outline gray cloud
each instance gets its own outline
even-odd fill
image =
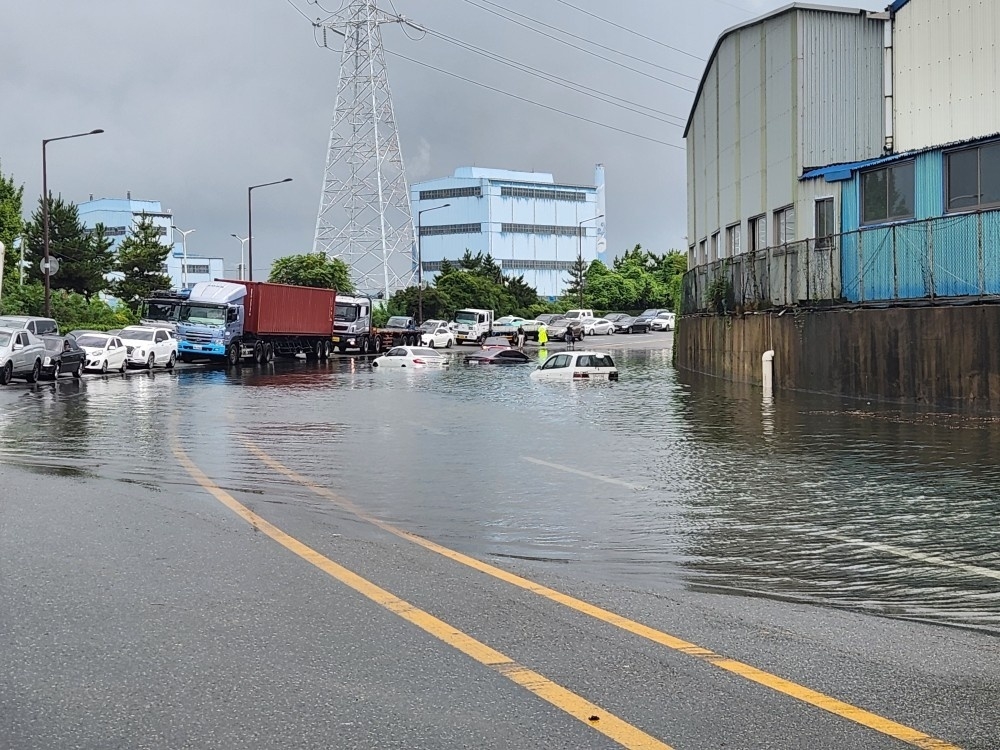
[[[315,47],[312,27],[284,0],[185,0],[156,4],[122,0],[51,0],[29,3],[7,2],[0,34],[0,168],[24,185],[30,210],[41,191],[41,139],[102,127],[106,134],[49,146],[50,189],[77,203],[93,196],[158,199],[174,212],[178,226],[198,229],[187,242],[190,252],[224,256],[234,273],[240,244],[229,235],[246,231],[246,186],[291,176],[295,182],[254,192],[255,276],[264,277],[273,257],[311,249],[338,73],[339,53]],[[448,175],[458,166],[473,165],[552,172],[560,182],[591,183],[595,162],[607,166],[608,247],[617,253],[637,242],[658,251],[685,246],[685,159],[683,151],[631,137],[495,93],[389,55],[390,83],[410,180]],[[686,118],[694,95],[625,70],[504,21],[462,0],[394,0],[398,12],[429,28],[574,81]],[[682,129],[613,107],[521,73],[429,36],[414,42],[393,25],[383,30],[387,49],[575,114],[682,146]],[[606,3],[595,0],[572,0],[573,4],[704,58],[723,29],[776,6],[758,0]],[[705,63],[644,40],[552,1],[504,0],[502,6],[694,77],[684,78],[648,67],[650,72],[694,90]],[[308,0],[293,0],[310,17],[326,15]]]

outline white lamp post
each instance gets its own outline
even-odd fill
[[[182,289],[187,289],[187,269],[188,265],[186,245],[186,236],[197,230],[193,229],[187,230],[181,230],[175,226],[171,228],[182,235],[182,271],[181,275],[182,285]]]
[[[241,244],[241,252],[239,268],[239,279],[240,281],[244,280],[245,265],[244,256],[244,250],[246,242],[250,239],[250,237],[242,238],[233,232],[231,236],[237,239]]]

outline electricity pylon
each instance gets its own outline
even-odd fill
[[[359,292],[383,294],[386,299],[397,289],[411,285],[414,279],[413,225],[409,201],[409,193],[391,97],[380,29],[385,23],[406,23],[402,18],[380,12],[375,0],[352,0],[344,10],[327,20],[314,25],[323,31],[324,45],[328,30],[344,37],[337,92],[315,234],[314,252],[343,260],[351,269],[352,280]]]

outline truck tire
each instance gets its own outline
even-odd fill
[[[382,339],[381,335],[377,335],[372,339],[371,346],[371,350],[373,354],[379,355],[382,350]]]
[[[360,354],[364,356],[369,353],[370,345],[370,338],[367,336],[362,336],[360,341],[359,350]]]
[[[254,346],[253,355],[253,359],[256,364],[264,364],[264,346],[261,341],[257,341]]]
[[[274,359],[274,352],[272,344],[269,342],[264,345],[264,364],[271,363]]]
[[[241,358],[240,353],[240,345],[238,341],[233,341],[227,349],[227,364],[232,367],[238,366]],[[182,361],[188,362],[192,360],[188,355],[182,355]]]
[[[321,360],[325,360],[329,359],[331,351],[331,346],[329,340],[321,340],[319,344],[319,355]]]

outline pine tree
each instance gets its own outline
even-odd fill
[[[6,248],[3,266],[4,286],[17,285],[19,276],[19,252],[14,249],[14,240],[22,236],[23,228],[22,208],[23,186],[17,187],[12,176],[6,179],[0,169],[0,240]]]
[[[585,281],[588,268],[588,262],[579,256],[568,271],[569,278],[567,284],[564,294],[570,301],[583,307]]]
[[[438,274],[436,278],[440,278],[444,276],[457,270],[455,266],[452,262],[447,259],[443,259],[440,263]]]
[[[75,204],[64,202],[61,197],[54,198],[49,195],[49,256],[59,260],[58,272],[50,276],[51,289],[63,289],[83,294],[87,299],[108,288],[107,274],[114,268],[114,255],[111,249],[112,243],[104,234],[103,230],[91,232],[81,224]],[[26,261],[31,261],[27,273],[32,280],[43,280],[43,275],[39,263],[44,256],[43,203],[39,197],[38,205],[27,228],[28,242]]]
[[[162,244],[159,227],[153,223],[153,219],[145,214],[135,220],[128,234],[119,247],[115,269],[122,276],[111,284],[112,293],[132,310],[137,311],[141,303],[155,290],[169,288],[172,283],[171,277],[162,271],[170,249],[168,245]]]

